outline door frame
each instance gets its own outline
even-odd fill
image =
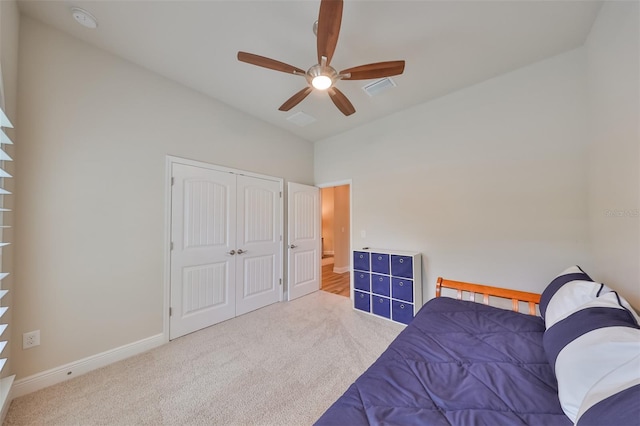
[[[170,317],[169,313],[170,305],[171,283],[171,223],[172,179],[172,168],[173,164],[180,164],[225,172],[233,173],[258,178],[276,181],[279,183],[280,199],[280,245],[279,249],[281,254],[280,261],[278,266],[280,270],[280,281],[279,302],[283,302],[284,246],[284,219],[285,215],[283,210],[284,206],[284,179],[278,177],[250,172],[243,170],[231,168],[214,164],[170,155],[166,155],[165,164],[165,183],[164,181],[165,192],[164,248],[163,246],[164,256],[163,291],[164,295],[162,316],[163,320],[163,338],[165,344],[169,342]]]
[[[350,229],[349,238],[349,242],[350,250],[353,251],[353,194],[354,190],[353,183],[352,179],[346,179],[344,180],[327,182],[325,183],[315,184],[316,187],[321,188],[337,187],[338,186],[349,185],[349,231]],[[349,267],[350,273],[353,269],[353,260],[351,254],[349,257]],[[350,299],[353,300],[353,284],[350,278]],[[322,270],[320,279],[322,279]],[[321,202],[322,205],[322,199]],[[322,225],[321,228],[322,231]]]

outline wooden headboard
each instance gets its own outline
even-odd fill
[[[457,290],[457,299],[461,300],[463,291],[470,292],[469,301],[475,301],[475,293],[483,294],[483,304],[489,305],[489,296],[499,297],[512,300],[512,311],[519,312],[519,302],[523,302],[528,303],[529,311],[529,315],[536,315],[536,306],[540,301],[540,294],[508,289],[477,284],[443,279],[442,277],[438,277],[436,285],[436,297],[441,297],[441,288],[448,288]]]

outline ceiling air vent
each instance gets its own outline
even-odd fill
[[[396,87],[395,83],[390,77],[386,77],[379,80],[373,82],[364,86],[363,85],[363,90],[371,97],[375,96],[391,88]]]
[[[299,127],[303,127],[316,121],[316,118],[307,114],[303,112],[298,112],[288,117],[287,120],[299,126]]]

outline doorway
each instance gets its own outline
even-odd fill
[[[321,290],[347,297],[351,297],[350,278],[350,237],[351,233],[350,226],[350,205],[351,193],[350,184],[342,184],[340,185],[321,187],[322,235],[322,279]]]

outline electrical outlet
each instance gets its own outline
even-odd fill
[[[40,330],[36,330],[34,331],[28,332],[23,334],[23,349],[27,349],[40,345]]]

